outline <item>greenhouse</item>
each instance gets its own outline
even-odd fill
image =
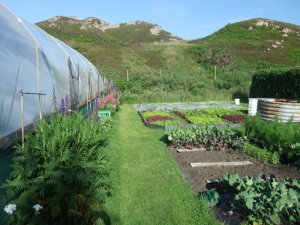
[[[16,16],[0,3],[0,76],[1,80],[0,85],[0,148],[5,148],[16,140],[20,138],[21,127],[24,123],[25,130],[29,128],[42,118],[52,113],[59,111],[62,103],[67,105],[68,110],[76,110],[90,102],[99,94],[103,87],[103,81],[95,66],[82,55],[61,41],[51,36],[36,26]]]

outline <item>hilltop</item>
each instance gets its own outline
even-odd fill
[[[97,18],[91,17],[81,20],[74,17],[55,16],[53,18],[37,23],[37,25],[49,33],[62,38],[65,39],[75,38],[77,40],[84,40],[88,42],[95,41],[105,43],[139,43],[180,41],[182,39],[166,31],[160,26],[153,24],[141,21],[134,21],[125,23],[113,24],[104,21]],[[78,37],[74,36],[72,37],[69,35],[79,35]]]
[[[209,47],[217,47],[224,48],[230,51],[235,55],[240,58],[249,60],[262,61],[279,64],[294,65],[300,62],[300,26],[262,18],[257,18],[248,20],[226,25],[225,27],[206,37],[196,40],[190,42],[192,43],[202,45]]]

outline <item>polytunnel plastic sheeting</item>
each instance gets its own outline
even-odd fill
[[[40,119],[40,113],[44,117],[59,110],[60,101],[68,95],[71,107],[75,109],[96,97],[100,90],[103,90],[103,81],[95,67],[82,55],[59,40],[51,36],[36,26],[20,19],[15,16],[0,3],[0,110],[0,148],[5,147],[20,138],[21,116],[20,89],[27,93],[40,93],[46,95],[24,95],[24,123],[25,127],[31,125]],[[55,96],[57,104],[53,104]]]

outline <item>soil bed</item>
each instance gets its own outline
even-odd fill
[[[230,196],[227,192],[222,193],[223,187],[222,183],[215,183],[207,184],[207,180],[223,180],[223,176],[227,173],[237,173],[242,177],[249,175],[250,176],[257,176],[263,174],[268,176],[272,174],[276,176],[280,180],[288,178],[300,179],[300,172],[298,172],[297,168],[284,165],[278,165],[266,164],[240,151],[233,150],[225,151],[203,151],[185,152],[179,153],[174,147],[169,147],[169,151],[173,156],[180,167],[186,178],[191,185],[193,190],[197,195],[206,190],[212,188],[216,188],[221,195],[220,205],[214,207],[216,217],[221,221],[229,225],[241,225],[244,217],[238,212],[234,211],[232,215],[229,215],[226,211],[230,209],[228,206]],[[189,164],[192,162],[224,162],[226,161],[249,161],[253,163],[252,165],[234,166],[215,166],[194,168]],[[288,225],[284,221],[283,225]]]
[[[273,174],[280,180],[290,177],[291,178],[300,179],[300,172],[298,172],[297,168],[284,165],[278,165],[266,164],[240,151],[204,151],[190,152],[178,153],[175,148],[170,147],[169,149],[171,153],[176,160],[181,169],[185,175],[188,181],[192,186],[193,191],[198,194],[200,192],[206,190],[207,180],[217,179],[222,180],[224,175],[227,173],[237,173],[243,177],[248,175],[253,176],[257,176],[260,174],[264,174],[269,175]],[[210,167],[192,168],[190,164],[192,162],[224,162],[227,161],[249,161],[253,163],[252,165],[238,166],[228,166]]]

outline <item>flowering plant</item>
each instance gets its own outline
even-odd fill
[[[5,206],[4,210],[6,213],[11,215],[11,213],[12,215],[15,210],[16,212],[16,204],[9,204]]]
[[[115,97],[111,95],[107,95],[102,98],[98,98],[97,100],[98,104],[98,110],[108,109],[112,111],[117,107],[118,102],[117,102]]]

